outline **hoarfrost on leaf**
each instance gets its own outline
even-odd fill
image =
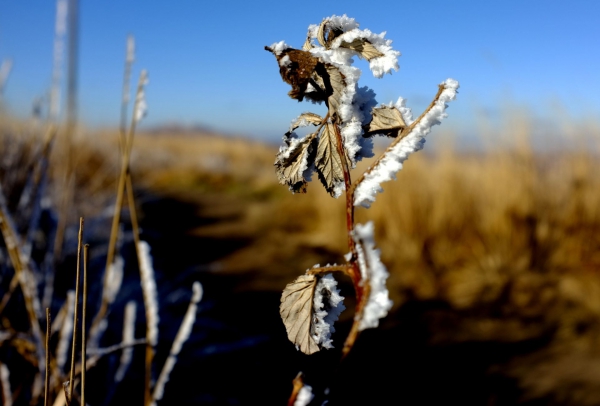
[[[313,275],[308,274],[300,276],[293,282],[287,285],[283,292],[281,297],[280,314],[285,325],[289,340],[293,343],[305,354],[311,354],[319,351],[319,347],[312,336],[311,333],[313,298],[314,290],[318,279]]]
[[[337,281],[334,279],[332,274],[327,274],[320,278],[315,288],[313,303],[313,323],[311,331],[313,338],[321,347],[329,349],[333,348],[331,334],[336,331],[333,326],[334,322],[338,320],[340,314],[346,308],[343,304],[343,299],[337,286]]]
[[[336,131],[335,126],[328,122],[324,127],[319,138],[315,160],[315,165],[319,178],[327,191],[333,196],[337,198],[340,194],[340,185],[344,186],[344,176],[343,161],[344,157],[341,157],[337,148]]]

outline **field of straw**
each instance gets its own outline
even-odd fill
[[[162,131],[139,134],[134,142],[131,165],[142,233],[152,248],[161,304],[161,341],[157,349],[157,364],[164,362],[189,297],[190,282],[201,281],[205,294],[199,305],[196,324],[165,389],[164,403],[193,404],[283,404],[289,395],[293,377],[302,369],[318,400],[329,387],[329,404],[394,404],[531,405],[600,405],[600,132],[598,125],[579,126],[561,148],[537,148],[526,125],[508,130],[504,142],[495,139],[476,151],[446,142],[453,135],[433,132],[424,151],[411,157],[394,182],[388,182],[371,209],[357,209],[357,222],[374,221],[377,245],[391,274],[387,284],[395,307],[380,328],[363,332],[350,356],[338,367],[339,348],[350,328],[352,311],[344,311],[333,338],[336,349],[308,356],[296,352],[278,315],[279,295],[285,285],[314,264],[342,263],[346,248],[344,203],[328,196],[315,178],[304,195],[294,195],[277,183],[273,165],[277,146],[235,137]],[[119,161],[117,133],[81,132],[73,141],[74,159],[67,235],[74,235],[78,216],[97,222],[98,242],[107,236],[105,220],[114,202]],[[31,123],[3,120],[0,130],[0,179],[10,210],[15,210],[35,148],[42,143]],[[88,404],[106,404],[108,392],[118,404],[127,399],[139,404],[143,396],[143,356],[135,352],[130,375],[118,389],[109,377],[114,359],[90,370]],[[57,207],[64,190],[60,188],[64,162],[59,138],[49,165],[48,201]],[[60,308],[72,281],[72,269],[56,277],[54,308]],[[123,306],[129,296],[141,295],[126,276],[116,302]],[[0,343],[0,362],[15,365],[23,361],[7,359],[7,340]],[[3,258],[1,289],[7,289],[7,258]],[[351,284],[342,284],[343,295],[352,299]],[[117,322],[111,335],[121,337]],[[354,170],[358,175],[368,162]]]

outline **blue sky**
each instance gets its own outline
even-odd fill
[[[404,96],[415,114],[419,114],[435,93],[437,84],[450,76],[461,82],[459,99],[451,106],[446,126],[469,131],[479,113],[495,118],[509,105],[545,120],[556,120],[557,105],[573,120],[600,116],[600,2],[594,1],[455,1],[391,1],[378,3],[359,1],[190,1],[124,0],[84,1],[80,2],[81,19],[80,60],[80,112],[82,120],[89,126],[109,127],[118,124],[123,61],[127,34],[133,34],[136,39],[135,78],[143,67],[149,71],[150,81],[147,91],[149,114],[143,125],[148,127],[165,123],[201,124],[223,132],[277,140],[296,116],[305,110],[320,112],[323,107],[288,99],[289,86],[281,81],[275,58],[262,48],[282,39],[294,47],[301,47],[309,24],[318,23],[326,16],[346,14],[374,32],[387,31],[387,36],[401,52],[400,71],[380,79],[373,78],[364,60],[355,62],[364,70],[360,84],[374,88],[379,102],[387,102]],[[21,115],[30,113],[32,100],[48,90],[51,75],[55,4],[51,1],[0,0],[0,59],[13,58],[13,70],[5,91],[4,102],[12,112]]]

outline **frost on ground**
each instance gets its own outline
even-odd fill
[[[356,224],[353,234],[353,238],[356,243],[356,247],[358,255],[358,261],[362,280],[367,282],[370,288],[369,295],[363,311],[359,327],[359,331],[368,328],[376,328],[379,324],[379,319],[385,317],[392,306],[392,302],[389,298],[389,294],[386,284],[389,273],[380,259],[380,251],[375,249],[374,236],[374,226],[372,220],[364,225]]]

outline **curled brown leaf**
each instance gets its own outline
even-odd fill
[[[385,55],[378,50],[367,40],[363,38],[355,38],[352,42],[348,42],[344,41],[340,44],[340,47],[351,49],[357,52],[360,57],[370,61],[375,58],[380,57]]]
[[[276,171],[280,184],[288,185],[290,189],[295,193],[306,193],[307,180],[305,177],[306,169],[311,166],[314,159],[314,143],[317,133],[314,133],[307,136],[299,142],[293,144],[278,154],[275,163]]]
[[[396,107],[382,106],[373,109],[371,122],[363,127],[365,137],[369,137],[375,134],[382,134],[386,136],[395,138],[406,126],[406,124],[399,110]]]

